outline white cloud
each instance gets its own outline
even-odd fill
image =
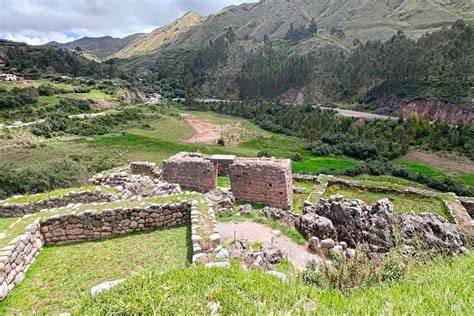
[[[149,32],[155,28],[169,23],[190,10],[194,10],[204,15],[216,12],[229,5],[256,1],[253,0],[122,0],[0,0],[0,36],[12,40],[20,40],[32,44],[39,44],[54,40],[63,42],[73,39],[63,34],[73,33],[83,36],[102,36],[107,35],[120,37],[139,32]]]
[[[18,42],[23,42],[32,45],[40,45],[48,42],[55,41],[59,43],[64,43],[69,42],[75,40],[74,36],[73,38],[60,33],[48,32],[47,33],[43,33],[36,35],[31,33],[27,34],[15,33],[11,33],[5,34],[1,36],[5,39]]]

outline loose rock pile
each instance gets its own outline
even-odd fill
[[[256,250],[252,250],[249,243],[244,240],[233,243],[230,252],[230,256],[232,259],[236,259],[243,263],[248,268],[253,269],[274,270],[274,265],[279,263],[283,258],[283,253],[280,249],[270,242],[266,242],[262,244],[261,249]]]

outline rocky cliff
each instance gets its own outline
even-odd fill
[[[452,123],[458,123],[462,121],[466,123],[474,123],[474,108],[450,103],[438,100],[428,100],[420,98],[415,99],[405,102],[389,96],[378,98],[371,106],[376,109],[376,113],[391,115],[397,115],[401,114],[405,117],[409,117],[416,113],[420,117],[428,116],[432,120],[437,120]]]

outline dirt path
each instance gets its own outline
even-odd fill
[[[446,157],[431,153],[419,151],[411,151],[401,159],[404,160],[412,160],[425,162],[434,167],[444,169],[465,173],[474,173],[474,162],[470,161],[466,159],[462,159],[453,157]]]
[[[203,121],[194,118],[188,114],[182,114],[181,116],[189,126],[193,128],[194,134],[190,138],[186,139],[187,142],[192,143],[197,143],[216,144],[218,140],[222,137],[222,133],[226,130],[226,126]]]
[[[276,236],[272,233],[272,229],[266,226],[257,223],[249,222],[233,222],[231,223],[218,223],[217,228],[222,240],[230,241],[236,239],[246,239],[253,242],[273,242],[276,246],[282,250],[284,254],[292,264],[296,268],[300,271],[304,269],[307,261],[313,259],[319,262],[323,262],[322,258],[308,252],[305,246],[300,246],[284,235]]]
[[[464,207],[459,203],[457,202],[448,202],[451,206],[453,209],[454,214],[458,222],[459,226],[464,233],[471,236],[474,236],[474,226],[473,222],[471,218]]]

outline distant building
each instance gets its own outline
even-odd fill
[[[158,93],[153,93],[149,95],[146,102],[144,103],[149,104],[159,104],[161,101],[162,97],[163,96]]]
[[[16,75],[12,74],[5,74],[1,73],[0,76],[0,81],[18,81],[18,77]]]

